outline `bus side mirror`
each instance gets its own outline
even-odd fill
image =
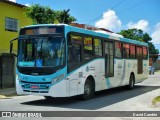
[[[11,54],[16,57],[18,56],[14,53],[13,52],[13,42],[19,38],[15,38],[11,40],[10,43],[10,54]]]

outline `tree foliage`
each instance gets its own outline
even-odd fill
[[[76,19],[72,16],[69,14],[70,9],[67,10],[59,11],[56,12],[57,16],[57,19],[60,23],[64,23],[69,24],[72,22],[76,21]]]
[[[157,59],[158,58],[159,50],[155,48],[154,44],[151,42],[152,38],[150,37],[148,33],[144,33],[141,29],[130,29],[126,30],[121,30],[121,32],[119,34],[123,35],[126,39],[127,38],[139,41],[148,43],[149,49],[149,54],[157,54],[157,56],[154,56],[154,59]]]
[[[26,13],[27,17],[31,18],[33,22],[33,24],[45,24],[54,23],[55,18],[56,20],[56,15],[54,11],[48,7],[41,6],[37,4],[29,7],[24,8],[26,9]]]
[[[140,29],[129,29],[127,30],[122,30],[119,34],[123,35],[126,39],[127,38],[140,41],[142,42],[146,42],[147,43],[151,41],[152,39],[149,35],[148,33],[142,33],[144,32]]]
[[[48,7],[41,6],[41,5],[36,4],[29,7],[24,8],[26,9],[26,13],[25,13],[27,17],[32,19],[34,25],[35,24],[46,24],[55,23],[55,22],[57,19],[59,23],[71,24],[69,23],[73,22],[77,20],[72,16],[69,13],[70,10],[69,9],[67,10],[59,11],[55,11]]]

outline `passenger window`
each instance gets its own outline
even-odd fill
[[[136,49],[137,53],[137,58],[142,58],[143,56],[143,54],[142,47],[137,47],[137,51]]]
[[[143,47],[143,58],[146,59],[147,59],[148,55],[147,57],[147,47]]]
[[[93,55],[93,50],[92,37],[84,37],[84,59],[90,59]]]
[[[123,44],[123,57],[125,58],[129,58],[129,44]]]
[[[68,42],[68,67],[69,71],[75,68],[79,63],[80,62],[82,61],[82,40],[83,40],[81,36],[75,35],[70,35],[70,38]]]
[[[115,57],[120,58],[122,57],[122,44],[119,42],[115,42]]]
[[[135,45],[130,45],[130,58],[135,58],[136,56]]]
[[[94,45],[95,49],[94,47],[95,51],[95,55],[98,56],[102,56],[102,46],[101,39],[94,39]]]

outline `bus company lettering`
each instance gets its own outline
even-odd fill
[[[95,67],[93,66],[89,66],[91,67],[87,66],[86,69],[87,72],[91,71],[95,71]]]

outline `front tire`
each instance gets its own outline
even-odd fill
[[[81,96],[83,100],[86,100],[92,98],[94,95],[95,89],[94,88],[94,84],[90,81],[92,80],[86,80],[84,87],[84,94]]]

